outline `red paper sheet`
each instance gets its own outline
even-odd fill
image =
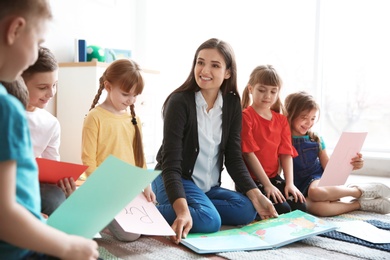
[[[46,183],[57,183],[60,179],[66,178],[73,177],[75,182],[79,177],[88,167],[88,166],[78,164],[63,162],[42,158],[36,158],[38,166],[39,172],[39,181]]]

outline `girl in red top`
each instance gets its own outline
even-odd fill
[[[286,117],[282,113],[284,109],[279,97],[282,84],[281,79],[273,67],[269,65],[256,67],[251,74],[249,81],[243,93],[242,101],[243,115],[241,136],[242,138],[242,149],[243,157],[252,177],[261,191],[273,202],[275,208],[279,214],[286,213],[296,209],[306,211],[305,198],[301,192],[296,187],[293,182],[293,163],[292,158],[298,155],[292,144],[290,128]],[[283,170],[284,180],[280,175],[280,170]],[[250,93],[252,96],[252,103],[249,107],[250,99]]]

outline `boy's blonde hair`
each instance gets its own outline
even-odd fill
[[[43,18],[52,19],[52,14],[49,2],[46,0],[0,0],[0,21],[4,18],[9,15],[16,16],[14,15],[23,17],[27,20],[37,18]]]

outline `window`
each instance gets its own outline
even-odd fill
[[[281,0],[274,1],[260,0],[235,1],[229,0],[201,0],[193,1],[167,0],[148,0],[137,2],[137,7],[144,11],[138,13],[137,27],[142,29],[141,38],[136,41],[136,47],[141,55],[137,56],[137,50],[134,58],[147,67],[158,68],[161,72],[161,88],[155,94],[162,97],[161,104],[169,93],[183,82],[189,73],[194,53],[199,44],[211,37],[220,38],[230,43],[235,51],[237,59],[239,87],[243,91],[253,67],[262,64],[273,64],[284,80],[282,98],[294,91],[305,90],[313,94],[321,105],[321,117],[316,129],[324,138],[328,148],[334,147],[342,131],[369,131],[362,153],[375,152],[390,159],[390,110],[389,99],[390,79],[387,75],[390,68],[390,39],[387,28],[390,22],[386,0],[301,0],[297,1]]]

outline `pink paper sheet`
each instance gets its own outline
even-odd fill
[[[368,132],[343,132],[333,152],[330,157],[318,186],[333,186],[344,185],[347,179],[353,168],[350,162],[353,157],[355,157],[358,152],[360,152]]]
[[[123,229],[128,232],[141,234],[146,235],[173,236],[175,233],[153,203],[146,200],[145,196],[141,193],[130,203],[115,217],[116,221],[120,224]]]

